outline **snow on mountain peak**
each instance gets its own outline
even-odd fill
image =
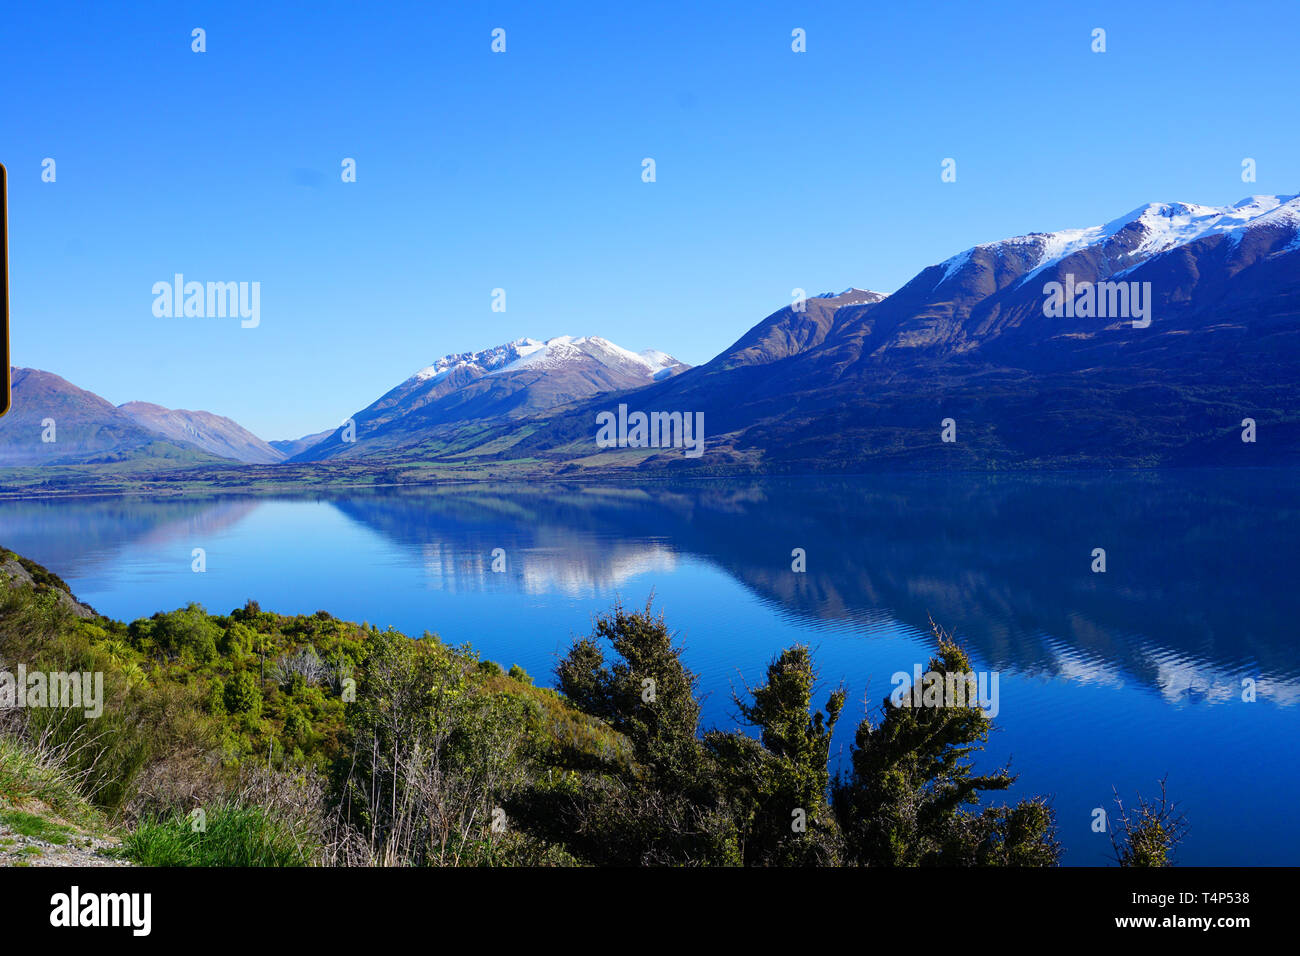
[[[438,380],[457,368],[470,367],[485,373],[498,368],[522,356],[531,354],[544,347],[544,343],[528,338],[523,338],[505,344],[475,352],[455,353],[444,356],[431,365],[421,369],[407,380],[407,384],[418,384],[432,380]]]
[[[1139,207],[1101,226],[1029,234],[977,245],[940,263],[945,270],[936,287],[958,272],[978,249],[1000,254],[1004,249],[1035,247],[1034,264],[1018,281],[1024,281],[1061,260],[1087,247],[1106,243],[1128,228],[1135,227],[1140,231],[1139,244],[1124,255],[1132,265],[1197,239],[1216,233],[1228,233],[1238,240],[1244,228],[1269,223],[1282,223],[1300,227],[1300,196],[1254,195],[1229,206],[1217,207],[1186,203],[1150,203]]]
[[[538,347],[520,355],[511,362],[491,370],[492,374],[514,371],[525,368],[559,368],[585,358],[594,360],[609,368],[640,368],[653,377],[682,364],[666,353],[651,349],[639,353],[626,349],[598,336],[586,336],[582,337],[560,336],[538,343]]]
[[[628,350],[597,336],[566,336],[554,337],[543,341],[525,337],[505,344],[475,352],[451,354],[420,370],[408,379],[406,384],[413,385],[440,380],[455,369],[465,367],[486,375],[497,374],[527,369],[559,369],[585,359],[594,360],[610,368],[635,369],[643,370],[648,377],[657,379],[673,373],[682,363],[662,351],[649,349],[639,353]]]
[[[1144,237],[1140,245],[1129,254],[1135,259],[1146,258],[1214,233],[1236,230],[1271,212],[1296,197],[1257,195],[1242,200],[1232,206],[1216,207],[1185,203],[1152,203],[1134,210],[1104,227],[1107,235],[1113,235],[1135,222],[1144,230]]]
[[[1300,248],[1300,194],[1288,197],[1251,197],[1256,198],[1279,199],[1277,205],[1246,223],[1249,229],[1276,227],[1289,229],[1297,234],[1287,248],[1288,250]],[[1241,229],[1232,234],[1234,241],[1238,241],[1247,230]]]

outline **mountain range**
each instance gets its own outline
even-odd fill
[[[596,416],[613,408],[606,398],[552,414],[543,426],[527,430],[502,424],[479,439],[498,456],[590,467],[683,468],[775,472],[896,467],[996,469],[1286,462],[1300,460],[1300,420],[1295,407],[1296,382],[1300,382],[1300,197],[1253,197],[1228,208],[1159,203],[1143,206],[1100,227],[1031,235],[980,245],[923,270],[891,296],[855,290],[776,311],[712,361],[628,397],[629,409],[703,412],[709,450],[693,463],[679,451],[648,448],[598,449],[594,441]],[[1147,320],[1111,314],[1048,315],[1051,283],[1080,289],[1097,282],[1119,283],[1146,296]],[[1242,441],[1245,418],[1256,422],[1255,442]],[[954,441],[944,442],[943,420],[952,419]]]
[[[597,336],[521,339],[481,351],[448,355],[412,375],[336,428],[289,441],[264,442],[227,418],[133,402],[117,407],[44,371],[15,370],[13,412],[0,422],[0,465],[146,459],[200,464],[223,459],[249,463],[357,461],[516,465],[547,471],[671,470],[791,472],[894,467],[991,469],[1289,462],[1300,460],[1300,420],[1293,403],[1300,375],[1300,196],[1253,196],[1227,208],[1175,203],[1147,204],[1099,226],[1026,235],[978,245],[922,270],[893,295],[857,289],[813,297],[771,313],[710,362],[691,368],[660,351],[631,352]],[[707,454],[692,460],[676,448],[597,446],[597,416],[619,409],[703,415]],[[51,417],[59,423],[58,448],[39,446],[39,422]],[[1246,418],[1255,421],[1255,441],[1242,441]]]
[[[230,419],[209,412],[171,409],[138,400],[117,406],[46,371],[13,369],[13,413],[0,420],[0,466],[27,466],[41,464],[98,464],[110,461],[166,462],[177,459],[195,463],[226,461],[257,464],[354,456],[358,447],[367,455],[428,440],[442,426],[519,418],[606,392],[630,390],[677,374],[688,367],[660,350],[632,352],[599,337],[561,337],[542,341],[526,338],[477,352],[448,355],[422,369],[351,418],[357,442],[346,439],[344,428],[330,429],[296,439],[265,442]],[[42,422],[54,421],[53,441],[42,441]]]
[[[26,368],[11,369],[12,410],[0,421],[0,466],[23,466],[53,464],[106,464],[120,462],[144,462],[190,464],[221,461],[220,457],[188,441],[178,441],[141,423],[132,414],[52,373]]]
[[[250,463],[268,463],[283,460],[286,455],[230,419],[207,412],[171,409],[145,402],[133,401],[118,406],[118,410],[124,413],[141,426],[178,444],[190,444],[219,457]]]

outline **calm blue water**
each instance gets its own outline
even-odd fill
[[[289,613],[316,611],[472,644],[505,666],[516,663],[547,684],[557,658],[616,597],[638,606],[652,593],[687,647],[686,663],[701,675],[706,723],[732,728],[730,691],[761,680],[764,666],[781,648],[797,642],[813,645],[826,690],[843,680],[853,702],[837,730],[837,747],[846,751],[866,700],[876,713],[894,674],[928,660],[927,615],[957,634],[979,669],[999,672],[1000,709],[985,766],[1010,760],[1020,779],[1014,793],[1052,796],[1068,864],[1104,863],[1108,840],[1090,831],[1093,807],[1110,807],[1113,786],[1127,799],[1154,792],[1165,774],[1192,827],[1178,859],[1185,864],[1300,864],[1300,826],[1292,796],[1300,785],[1299,518],[1296,472],[1266,470],[1036,478],[914,477],[699,482],[641,487],[580,485],[484,486],[318,497],[32,501],[0,503],[0,543],[51,567],[97,610],[125,620],[196,601],[222,614],[254,597],[264,608]],[[191,549],[206,548],[207,573],[191,572]],[[807,573],[792,573],[790,552],[807,551]],[[1107,573],[1090,571],[1096,547],[1107,549]],[[491,572],[493,548],[506,550],[506,572]],[[1257,701],[1242,701],[1241,680],[1257,681]]]

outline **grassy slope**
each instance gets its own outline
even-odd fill
[[[92,722],[79,711],[29,710],[0,722],[0,827],[6,814],[29,813],[46,824],[21,818],[22,825],[78,839],[120,831],[127,854],[139,862],[156,865],[291,864],[306,862],[311,853],[272,817],[239,805],[248,792],[249,773],[267,767],[284,776],[323,775],[340,751],[346,716],[335,676],[352,671],[378,630],[370,625],[339,621],[325,612],[287,617],[249,606],[216,616],[195,605],[128,624],[99,615],[80,619],[67,610],[65,583],[42,566],[0,548],[0,565],[20,563],[31,583],[0,571],[0,670],[13,671],[19,661],[30,670],[101,671],[105,674],[105,715]],[[593,760],[626,753],[626,742],[601,722],[569,706],[552,690],[535,687],[521,670],[509,674],[465,648],[450,648],[426,634],[425,646],[469,672],[474,693],[505,696],[523,703],[532,734],[544,751],[585,755]],[[186,815],[195,801],[211,809],[206,837],[197,840]],[[320,670],[308,680],[281,673],[276,662],[305,658]]]

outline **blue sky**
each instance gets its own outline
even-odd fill
[[[0,37],[0,158],[10,170],[11,343],[13,364],[48,369],[117,403],[136,399],[227,414],[265,438],[289,438],[335,425],[434,358],[527,336],[598,334],[633,349],[661,348],[692,364],[706,361],[802,288],[813,294],[856,286],[892,292],[919,270],[975,243],[1029,232],[1099,224],[1148,201],[1233,202],[1249,194],[1300,192],[1300,98],[1296,94],[1300,4],[1148,4],[904,3],[569,4],[226,4],[44,4],[5,9]],[[243,330],[236,319],[155,318],[151,287],[178,272],[193,280],[261,282],[261,325]],[[342,158],[356,158],[357,183],[340,182]],[[1242,158],[1257,160],[1258,182],[1241,182]],[[207,53],[191,52],[192,28],[207,30]],[[506,29],[507,53],[489,51],[494,27]],[[941,183],[940,162],[957,159],[957,182]],[[807,30],[807,53],[790,51],[793,28]],[[1106,29],[1107,52],[1090,51],[1093,28]],[[642,158],[656,160],[657,182],[641,182]],[[491,311],[492,289],[506,289],[507,311]],[[44,158],[56,159],[57,181],[40,181]]]

